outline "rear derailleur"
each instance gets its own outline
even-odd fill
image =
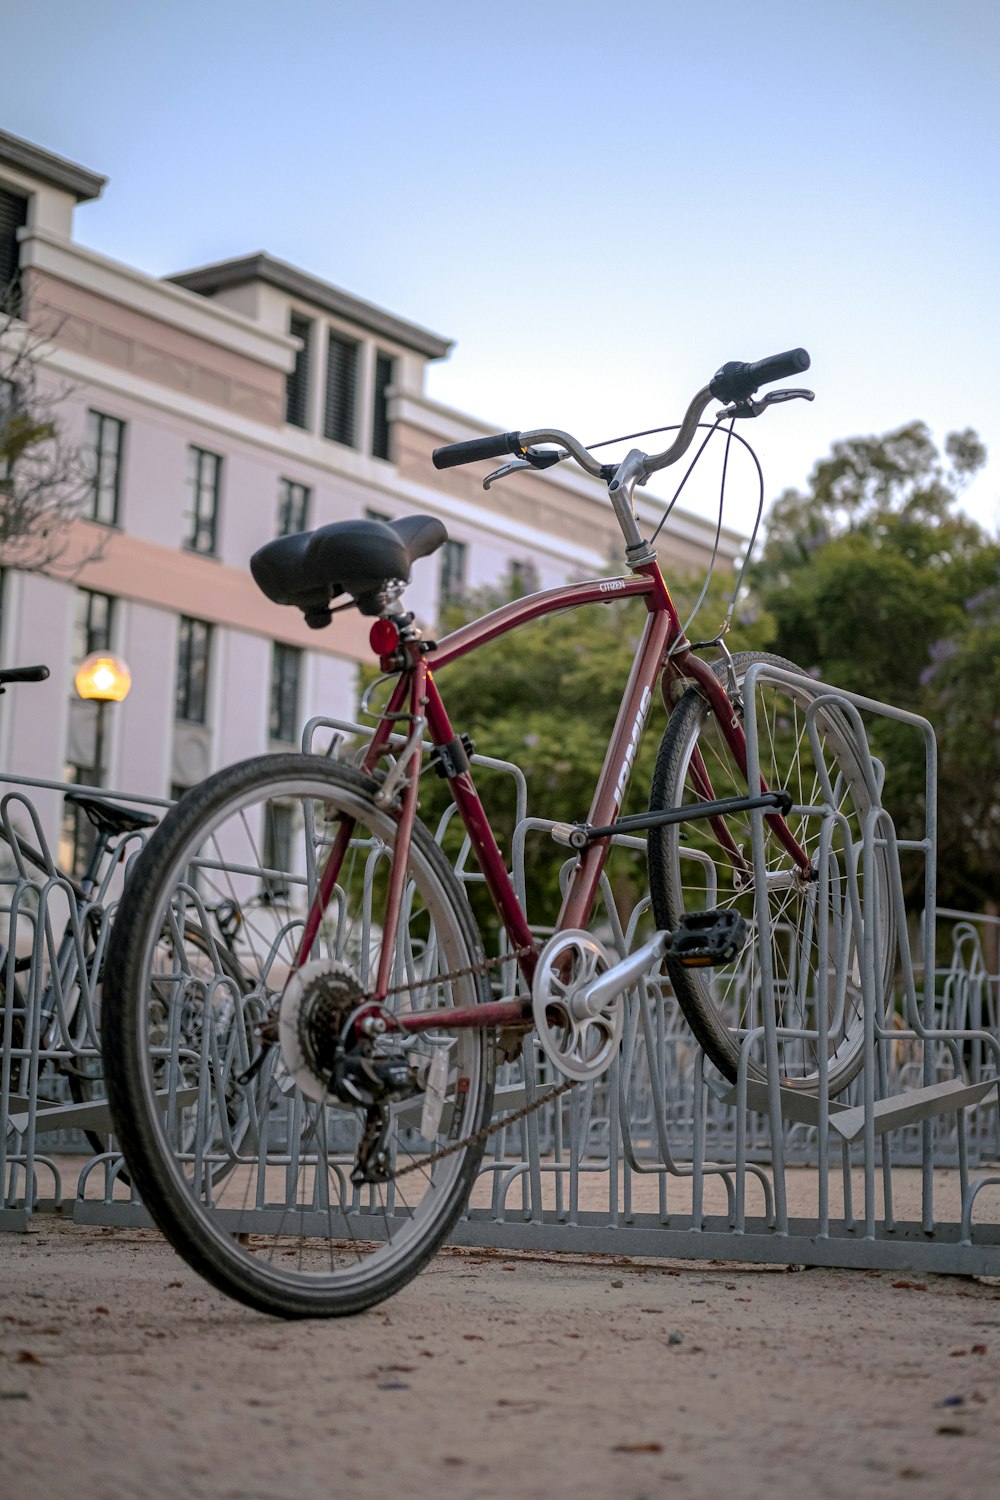
[[[407,1040],[401,1034],[395,1047],[385,1045],[392,1021],[369,996],[351,967],[338,960],[328,959],[305,964],[292,976],[281,999],[277,1029],[282,1061],[292,1081],[307,1097],[319,1103],[335,1102],[365,1111],[365,1122],[351,1179],[354,1184],[386,1181],[391,1174],[388,1142],[391,1125],[390,1105],[426,1093],[426,1082],[432,1061],[414,1051],[402,1052]]]
[[[363,1037],[351,1047],[338,1046],[328,1084],[328,1093],[345,1105],[362,1106],[365,1111],[365,1123],[350,1180],[355,1185],[387,1181],[391,1175],[388,1142],[391,1123],[390,1105],[423,1092],[420,1065],[405,1057],[375,1056],[373,1042]]]

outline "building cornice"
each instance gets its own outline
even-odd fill
[[[395,468],[327,443],[322,450],[292,452],[286,440],[291,429],[279,433],[251,419],[217,408],[185,393],[170,391],[133,374],[123,383],[118,371],[76,351],[55,346],[46,358],[46,368],[76,385],[116,394],[173,418],[185,418],[230,440],[235,439],[272,455],[297,460],[305,483],[316,484],[320,476],[330,481],[343,480],[368,493],[366,502],[379,509],[384,501],[415,511],[429,510],[444,520],[487,533],[499,540],[517,540],[533,551],[570,560],[580,568],[599,570],[607,561],[599,549],[514,521],[499,508],[486,502],[471,512],[468,504],[425,484],[400,477]]]
[[[107,178],[41,148],[23,139],[0,130],[0,167],[7,166],[72,194],[78,203],[97,199],[107,182]]]
[[[261,251],[247,256],[220,262],[173,275],[166,280],[190,291],[205,295],[224,289],[261,281],[299,300],[395,342],[430,359],[443,358],[451,349],[454,343],[352,295],[321,279]]]
[[[21,231],[22,266],[38,269],[164,322],[287,372],[294,364],[296,342],[286,335],[276,333],[224,305],[212,302],[41,229]]]

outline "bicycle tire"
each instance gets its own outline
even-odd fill
[[[147,1209],[178,1252],[215,1286],[246,1304],[279,1316],[333,1316],[358,1312],[401,1289],[431,1257],[465,1206],[486,1144],[482,1139],[401,1180],[356,1190],[347,1183],[361,1128],[360,1111],[305,1097],[273,1047],[247,1095],[253,1123],[221,1187],[213,1191],[199,1174],[196,1139],[178,1142],[183,1107],[157,1103],[157,1085],[168,1082],[173,1059],[150,1043],[144,1007],[158,935],[211,895],[247,902],[251,886],[287,891],[287,922],[277,902],[261,908],[240,930],[254,957],[240,953],[241,966],[257,987],[244,1001],[262,1019],[281,988],[299,940],[312,856],[334,836],[329,829],[351,824],[347,854],[318,939],[321,952],[352,969],[362,992],[381,947],[378,902],[396,839],[397,819],[372,801],[379,783],[358,770],[292,753],[251,759],[216,774],[185,795],[164,820],[138,858],[118,912],[109,945],[104,1055],[109,1099],[125,1161]],[[462,887],[428,831],[416,821],[411,842],[406,899],[394,954],[394,985],[402,977],[411,987],[387,1003],[407,1008],[476,1004],[489,999],[480,936]],[[388,1151],[397,1165],[482,1131],[492,1112],[495,1038],[474,1028],[453,1033],[445,1110],[435,1139],[417,1137],[406,1105],[390,1115]],[[228,1058],[231,1074],[246,1061],[227,1036],[207,1037],[197,1058],[201,1085],[196,1107],[203,1112]],[[277,854],[289,827],[297,837]],[[392,1051],[392,1031],[378,1043]]]
[[[826,1008],[828,1088],[831,1096],[845,1089],[863,1066],[863,1010],[858,949],[849,899],[849,880],[838,863],[843,833],[834,819],[828,881],[805,884],[791,879],[791,859],[764,823],[765,852],[769,871],[770,947],[778,1027],[815,1030],[822,1008]],[[686,968],[668,961],[667,971],[676,999],[699,1044],[724,1077],[736,1081],[742,1038],[763,1022],[752,872],[748,883],[738,886],[733,863],[707,819],[663,827],[650,830],[647,852],[652,908],[658,928],[674,929],[686,912],[714,905],[738,910],[748,922],[746,941],[732,964],[711,970]],[[696,748],[702,752],[715,796],[745,795],[746,786],[703,693],[695,686],[684,693],[670,714],[656,760],[649,807],[657,811],[705,799],[691,784],[691,761]],[[821,804],[817,770],[802,716],[811,690],[766,685],[759,689],[758,728],[762,775],[769,787],[789,789],[798,808]],[[843,715],[831,706],[816,719],[824,758],[837,775],[834,785],[852,840],[858,840],[871,799],[855,740]],[[879,938],[876,980],[880,1005],[891,991],[895,941],[886,849],[874,846]],[[789,1039],[780,1043],[782,1086],[815,1094],[819,1085],[819,1043]],[[822,819],[793,811],[786,820],[799,844],[812,856],[818,847]],[[803,675],[787,658],[749,651],[732,658],[739,686],[754,663],[768,663]],[[750,858],[751,814],[726,818],[728,835]],[[762,1039],[756,1040],[747,1062],[750,1079],[766,1078]],[[720,679],[726,676],[725,662],[712,665]],[[820,949],[824,927],[828,945]]]

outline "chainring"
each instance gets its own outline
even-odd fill
[[[600,943],[584,930],[568,929],[553,936],[540,953],[532,988],[532,1007],[537,1036],[542,1048],[559,1073],[576,1083],[594,1080],[606,1071],[618,1050],[624,1026],[625,994],[614,995],[595,1008],[586,1006],[582,998],[588,984],[612,966],[612,960]]]

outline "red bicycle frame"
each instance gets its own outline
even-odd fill
[[[549,589],[512,602],[460,628],[428,650],[419,639],[400,642],[409,662],[400,674],[364,758],[363,769],[373,772],[401,720],[408,721],[415,739],[413,756],[396,817],[398,826],[383,930],[393,932],[402,907],[419,782],[420,746],[424,730],[434,747],[450,746],[456,738],[433,674],[462,656],[532,620],[588,604],[605,604],[640,595],[649,612],[589,811],[588,822],[593,827],[612,826],[622,805],[658,679],[669,714],[672,682],[692,679],[704,694],[742,774],[747,775],[746,742],[738,713],[717,674],[684,643],[681,622],[655,559],[638,567],[632,576],[587,581]],[[537,960],[534,940],[469,769],[448,777],[451,791],[480,867],[529,989]],[[611,835],[596,838],[581,852],[560,911],[556,930],[586,928],[611,843]],[[327,859],[300,944],[299,964],[310,951],[352,835],[353,825],[345,820]],[[512,1000],[448,1011],[447,1029],[519,1025],[530,1021],[530,1001]],[[811,864],[779,813],[766,815],[770,826],[803,875]],[[412,1032],[441,1028],[440,1011],[395,1016],[393,1025]],[[378,1005],[389,989],[394,944],[385,941],[372,1002]],[[697,790],[709,801],[715,796],[701,753],[696,748],[690,765]],[[710,820],[735,866],[746,866],[722,819]]]

